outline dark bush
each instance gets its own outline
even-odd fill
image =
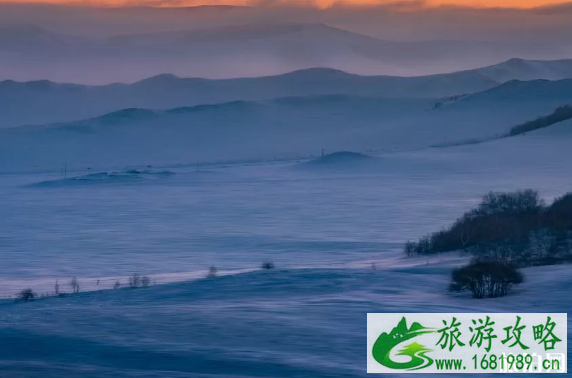
[[[209,270],[206,277],[209,278],[213,278],[217,276],[218,270],[216,267],[212,266],[209,269]]]
[[[133,275],[128,278],[128,281],[130,288],[138,288],[141,284],[141,277],[138,273],[134,273]]]
[[[274,263],[270,261],[265,261],[267,262],[263,262],[261,266],[262,269],[267,270],[273,269],[275,268],[275,264]]]
[[[28,288],[23,290],[17,295],[17,301],[20,301],[25,302],[33,300],[37,298],[37,296],[35,292],[32,289]]]
[[[143,287],[145,288],[150,286],[151,282],[151,280],[149,276],[143,276],[141,279],[141,287]]]
[[[523,283],[523,276],[514,266],[497,260],[477,260],[472,262],[467,266],[457,269],[452,272],[452,282],[449,289],[454,292],[470,291],[474,298],[482,299],[483,298],[492,298],[501,297],[507,295],[513,285]]]
[[[70,280],[70,283],[69,283],[73,293],[79,293],[80,291],[80,286],[79,282],[75,276]]]

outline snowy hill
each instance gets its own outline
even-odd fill
[[[0,150],[5,156],[0,162],[3,168],[15,164],[60,166],[62,160],[82,164],[136,164],[142,159],[151,164],[159,162],[194,162],[198,160],[209,160],[239,158],[272,158],[276,155],[318,153],[321,147],[339,150],[343,147],[360,149],[385,129],[395,127],[390,123],[408,111],[424,112],[430,105],[430,100],[383,99],[351,96],[319,96],[315,97],[294,97],[262,102],[248,102],[240,101],[221,104],[179,108],[165,111],[154,111],[142,109],[127,109],[84,121],[39,126],[21,127],[0,130]]]
[[[572,78],[572,59],[555,60],[551,61],[539,60],[527,60],[514,58],[505,62],[491,66],[473,70],[482,75],[490,78],[498,82],[504,82],[512,80],[520,80],[524,81],[540,79],[553,80]]]
[[[495,81],[470,72],[414,78],[379,76],[361,76],[324,68],[316,68],[275,76],[254,78],[214,80],[194,78],[179,78],[173,75],[159,75],[130,85],[118,84],[99,86],[87,86],[72,84],[59,84],[47,81],[38,81],[21,83],[12,81],[0,82],[0,111],[4,115],[0,121],[0,127],[67,121],[91,117],[126,108],[144,108],[165,109],[202,104],[214,104],[240,100],[247,101],[256,101],[293,96],[335,95],[339,94],[369,96],[404,97],[438,97],[487,89],[499,83]]]
[[[501,300],[475,300],[447,295],[446,290],[451,263],[426,264],[424,259],[418,266],[388,268],[377,271],[362,269],[294,269],[271,272],[256,272],[133,290],[127,288],[43,299],[23,304],[3,303],[0,336],[10,342],[0,347],[4,373],[9,377],[34,377],[39,370],[44,377],[77,376],[78,369],[85,378],[108,376],[135,377],[213,377],[221,375],[229,377],[272,377],[278,371],[284,377],[366,377],[365,369],[354,362],[363,356],[363,326],[360,322],[366,312],[499,312],[524,311],[569,312],[568,288],[572,282],[570,270],[565,266],[540,267],[525,269],[526,282],[514,294]],[[345,351],[335,358],[328,358],[334,346]],[[568,323],[568,334],[558,334],[563,340],[571,334]],[[99,319],[106,319],[103,328]]]
[[[169,74],[159,75],[131,84],[117,84],[98,86],[89,86],[73,84],[59,84],[48,81],[17,82],[8,80],[0,82],[0,127],[17,126],[28,124],[39,124],[84,119],[127,108],[165,109],[202,104],[213,104],[240,100],[247,101],[258,101],[291,96],[309,96],[343,94],[365,96],[435,98],[478,92],[495,87],[508,80],[524,79],[572,78],[572,61],[558,61],[530,62],[514,60],[497,65],[480,69],[447,74],[415,77],[361,76],[326,68],[316,68],[292,72],[284,75],[251,78],[214,80],[195,78],[180,78]],[[522,65],[535,68],[531,70],[518,69]]]
[[[343,171],[351,173],[362,171],[368,171],[380,163],[378,159],[365,154],[348,151],[338,151],[301,163],[297,164],[295,168],[299,168],[309,170],[313,172],[319,172],[324,170],[337,171]]]
[[[572,103],[572,87],[569,80],[558,81],[510,82],[495,88],[450,102],[438,108],[434,108],[434,101],[429,99],[386,98],[340,95],[292,97],[263,101],[238,101],[219,104],[177,108],[161,111],[131,108],[80,121],[39,126],[19,127],[0,130],[0,170],[54,168],[66,163],[85,167],[92,166],[193,163],[199,160],[204,161],[235,159],[272,159],[278,156],[291,158],[319,153],[323,147],[328,151],[384,151],[407,150],[488,138],[507,133],[511,127],[550,113],[561,104]]]
[[[436,111],[445,113],[449,117],[458,117],[459,121],[470,124],[470,118],[478,119],[482,117],[494,119],[493,123],[498,122],[513,126],[530,121],[542,116],[546,116],[553,112],[558,107],[572,103],[572,79],[554,81],[543,80],[525,81],[514,80],[488,90],[459,98],[442,104]],[[489,111],[488,115],[481,114]],[[487,127],[483,125],[479,127]]]

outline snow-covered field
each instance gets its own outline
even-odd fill
[[[0,302],[0,377],[190,377],[229,376],[240,377],[299,377],[366,376],[366,312],[568,312],[572,270],[568,265],[524,269],[526,282],[507,298],[479,301],[446,293],[450,270],[465,259],[456,255],[408,260],[401,255],[402,243],[445,226],[477,203],[480,196],[491,190],[537,189],[546,200],[572,191],[572,177],[569,170],[572,123],[568,122],[527,135],[480,144],[380,155],[361,163],[324,165],[292,162],[216,166],[151,168],[151,172],[67,172],[68,178],[51,173],[3,174],[0,178],[0,249],[2,253],[0,292],[6,298]],[[71,276],[77,276],[84,290],[108,289],[134,272],[149,275],[157,284],[150,288],[91,291],[62,298],[45,298],[32,303],[14,304],[8,297],[28,286],[41,293],[51,293],[56,279],[64,292]],[[203,279],[209,266],[217,266],[224,275],[215,279]],[[259,265],[267,259],[276,263],[276,271],[259,271]]]
[[[407,268],[369,269],[316,269],[257,272],[184,283],[157,286],[146,289],[84,293],[74,297],[50,298],[20,305],[1,304],[0,350],[2,377],[318,377],[365,377],[366,312],[569,312],[568,290],[572,282],[572,273],[568,266],[526,269],[527,282],[517,289],[511,297],[495,300],[474,300],[446,295],[448,268],[436,264]]]

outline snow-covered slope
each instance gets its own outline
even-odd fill
[[[99,86],[89,86],[70,84],[59,84],[45,80],[29,82],[0,81],[0,127],[70,121],[92,117],[127,108],[165,109],[203,104],[213,104],[239,100],[248,101],[258,101],[291,96],[311,96],[339,94],[369,96],[422,98],[435,98],[474,93],[492,88],[509,80],[522,79],[559,79],[572,77],[572,61],[532,61],[512,60],[498,65],[475,70],[436,75],[415,77],[361,76],[325,68],[316,68],[293,72],[283,75],[253,78],[212,80],[195,78],[179,78],[173,75],[160,75],[143,80],[130,85],[118,84]],[[568,82],[561,85],[566,88]]]
[[[475,72],[499,82],[504,82],[512,80],[534,80],[538,79],[555,80],[559,80],[568,78],[572,78],[572,59],[554,60],[550,61],[542,60],[527,60],[514,58],[502,63],[474,70]]]
[[[443,102],[436,110],[451,118],[457,117],[465,125],[471,125],[471,119],[489,120],[495,123],[499,122],[512,126],[550,114],[558,107],[572,103],[572,79],[554,81],[542,80],[524,81],[514,80],[485,91]],[[484,129],[489,127],[483,123],[480,127]]]
[[[213,80],[193,78],[184,79],[169,75],[159,75],[130,85],[120,84],[101,86],[88,86],[69,84],[59,84],[48,81],[20,82],[8,81],[0,82],[0,127],[68,121],[98,116],[110,112],[127,108],[140,108],[163,109],[204,104],[213,104],[234,101],[258,101],[291,96],[348,95],[395,97],[412,97],[423,98],[448,96],[460,93],[470,93],[490,88],[499,84],[493,80],[472,72],[455,73],[444,75],[410,78],[382,76],[361,76],[324,68],[315,68],[276,76],[240,79]]]
[[[397,127],[394,121],[409,113],[421,117],[431,106],[430,100],[384,99],[349,96],[316,96],[287,98],[263,102],[236,102],[214,105],[205,105],[161,111],[138,109],[127,109],[84,121],[48,125],[0,129],[0,164],[4,170],[10,166],[47,167],[58,167],[64,162],[84,166],[137,164],[180,163],[193,163],[198,160],[207,161],[226,159],[293,157],[299,154],[319,153],[322,147],[330,150],[371,148],[376,147],[385,134],[392,135]]]
[[[402,242],[447,225],[479,201],[479,196],[490,190],[538,189],[546,200],[572,190],[570,173],[572,120],[524,135],[466,146],[427,149],[368,158],[377,164],[370,172],[322,174],[315,169],[309,173],[278,164],[216,167],[218,176],[205,179],[193,168],[178,168],[169,178],[97,185],[24,185],[47,179],[62,181],[63,175],[2,175],[0,182],[0,239],[2,243],[3,271],[0,294],[11,295],[28,286],[41,293],[53,292],[58,277],[61,291],[69,292],[69,278],[77,275],[84,293],[46,298],[27,303],[15,303],[10,299],[0,299],[0,368],[2,378],[203,377],[365,377],[365,314],[369,312],[572,312],[568,298],[572,279],[570,264],[523,269],[525,283],[515,286],[509,296],[498,299],[471,300],[467,295],[450,295],[447,290],[451,269],[465,263],[467,256],[447,255],[407,259],[401,252]],[[146,132],[148,128],[169,128],[168,124],[153,123],[172,113],[130,110],[81,124],[31,129],[40,132],[35,146],[25,146],[24,153],[42,153],[52,137],[69,133],[70,143],[82,145],[84,136],[106,135],[100,154],[116,153],[114,139],[128,132],[134,137],[121,140],[127,147],[138,142],[136,131]],[[118,278],[125,287],[127,276],[137,270],[159,283],[147,289],[111,289]],[[240,107],[247,116],[249,107],[279,106],[275,103],[236,103],[222,106],[230,120]],[[210,279],[203,278],[210,265],[218,266],[223,274],[244,272]],[[278,264],[275,270],[259,271],[259,264],[268,258]],[[178,109],[182,113],[209,114],[209,107]],[[336,117],[348,110],[336,103],[327,107]],[[170,145],[157,138],[153,151],[169,149]],[[211,117],[211,128],[224,119]],[[159,285],[187,278],[193,281]],[[382,109],[390,115],[391,104]],[[348,154],[336,155],[344,161]],[[426,110],[423,119],[434,112]],[[185,127],[200,127],[192,122]],[[81,147],[72,152],[81,155]],[[568,339],[572,332],[569,320]]]
[[[249,159],[306,156],[319,153],[323,147],[329,152],[342,150],[359,151],[373,150],[377,152],[416,149],[438,145],[448,145],[469,140],[478,140],[506,133],[512,126],[550,113],[558,106],[572,102],[572,87],[570,80],[554,81],[510,82],[490,90],[461,98],[435,108],[433,100],[415,99],[395,99],[341,95],[292,97],[260,102],[244,101],[179,108],[163,111],[140,109],[128,109],[81,121],[40,126],[20,127],[0,130],[0,166],[1,170],[54,168],[66,163],[81,166],[122,166],[134,164],[167,164],[234,159]]]
[[[314,68],[276,76],[236,79],[213,80],[194,78],[179,78],[173,75],[160,75],[128,85],[118,84],[99,86],[88,86],[72,84],[60,84],[48,81],[18,82],[7,80],[0,83],[0,109],[2,116],[0,127],[67,121],[91,117],[126,108],[169,108],[243,100],[257,101],[289,96],[343,94],[368,96],[433,98],[472,93],[492,88],[509,80],[559,79],[572,77],[572,61],[526,61],[514,59],[501,64],[484,68],[447,74],[415,77],[361,76],[324,68]],[[566,87],[569,83],[563,82],[561,87]]]
[[[317,269],[258,272],[134,290],[127,289],[82,294],[61,298],[49,298],[23,304],[3,303],[0,307],[0,336],[5,342],[0,345],[3,378],[47,377],[154,377],[169,378],[194,376],[205,377],[276,377],[365,377],[365,315],[369,312],[478,312],[571,312],[572,308],[568,299],[568,289],[572,283],[572,273],[567,265],[524,269],[526,282],[515,289],[511,296],[500,299],[475,300],[447,295],[448,275],[452,267],[446,263],[425,265],[421,260],[418,266],[386,269]],[[569,319],[568,334],[560,337],[570,337],[572,327]]]

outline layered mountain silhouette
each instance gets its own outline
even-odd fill
[[[161,73],[168,72],[179,76],[216,78],[272,75],[314,67],[325,67],[369,75],[379,74],[412,76],[439,73],[487,65],[515,57],[531,59],[553,59],[567,57],[568,52],[544,44],[459,41],[396,42],[379,39],[318,23],[289,23],[207,28],[170,32],[124,35],[101,39],[63,35],[35,27],[5,28],[0,31],[0,66],[3,78],[23,81],[45,79],[61,82],[89,83],[132,82]]]
[[[166,164],[224,160],[249,159],[319,155],[322,149],[329,151],[400,151],[483,140],[508,134],[512,127],[551,113],[560,106],[572,103],[572,79],[556,81],[540,80],[528,82],[512,81],[482,92],[453,99],[436,108],[434,99],[396,98],[344,95],[299,96],[260,101],[240,101],[158,110],[139,108],[130,108],[83,120],[34,126],[24,126],[0,129],[0,170],[29,169],[61,166],[63,161],[79,166],[118,166],[162,163]]]

